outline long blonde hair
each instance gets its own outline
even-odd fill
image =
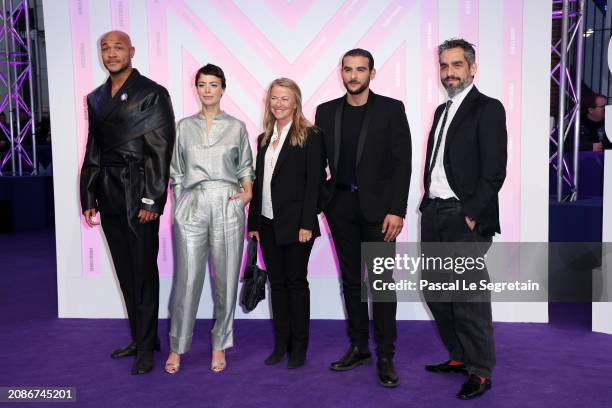
[[[292,146],[298,145],[303,148],[307,138],[308,129],[314,125],[306,119],[302,110],[302,97],[300,89],[296,82],[287,78],[279,78],[272,81],[268,88],[265,103],[265,111],[263,121],[264,134],[261,141],[261,147],[265,146],[270,139],[274,131],[274,127],[276,120],[270,107],[271,93],[274,86],[286,87],[292,91],[295,97],[296,103],[296,108],[293,113],[292,120],[291,133],[288,135]]]

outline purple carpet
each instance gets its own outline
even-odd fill
[[[350,407],[568,407],[595,408],[612,407],[612,386],[605,370],[612,366],[612,336],[592,333],[582,313],[589,308],[564,306],[557,310],[552,324],[516,324],[500,323],[495,325],[498,361],[493,380],[493,389],[478,400],[458,401],[454,396],[464,379],[460,374],[441,375],[424,372],[423,364],[445,360],[445,354],[431,322],[399,322],[396,362],[402,385],[395,389],[384,389],[377,384],[374,365],[359,367],[353,371],[338,373],[328,370],[328,364],[344,352],[347,345],[344,322],[315,320],[311,324],[311,342],[306,367],[288,371],[283,364],[269,368],[262,363],[272,347],[271,322],[240,320],[235,325],[235,347],[227,352],[228,367],[224,373],[216,374],[210,371],[209,333],[211,321],[198,320],[191,352],[183,358],[181,371],[173,377],[161,371],[167,352],[168,321],[161,320],[162,352],[156,354],[156,367],[153,373],[141,376],[130,375],[131,359],[111,360],[108,355],[112,349],[128,343],[126,320],[90,319],[57,319],[57,311],[54,239],[50,231],[0,235],[0,297],[1,351],[0,386],[76,386],[77,403],[5,404],[9,406],[150,407]]]

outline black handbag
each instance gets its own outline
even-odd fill
[[[247,262],[243,278],[244,282],[241,295],[241,303],[247,311],[251,311],[255,309],[258,303],[265,298],[265,287],[267,279],[267,272],[257,266],[257,241],[254,237],[249,240],[247,251]]]

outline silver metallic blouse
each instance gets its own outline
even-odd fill
[[[173,156],[170,168],[170,181],[174,196],[178,198],[183,188],[191,188],[204,181],[225,181],[235,184],[252,181],[255,177],[252,165],[252,155],[245,124],[241,121],[228,114],[222,112],[215,117],[211,133],[207,128],[206,117],[200,113],[184,118],[178,122]]]

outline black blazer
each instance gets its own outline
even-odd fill
[[[411,137],[404,106],[401,101],[375,94],[370,90],[366,109],[358,141],[356,163],[356,176],[360,206],[362,213],[368,222],[382,222],[386,214],[393,214],[403,218],[406,213],[407,202],[411,173]],[[326,156],[332,178],[327,180],[321,192],[320,207],[324,209],[332,199],[335,190],[337,165],[340,157],[342,116],[346,96],[336,99],[317,106],[315,124],[324,132]]]
[[[314,237],[320,236],[320,232],[317,214],[317,203],[321,184],[324,178],[324,167],[322,137],[320,131],[310,127],[304,147],[290,145],[291,128],[279,154],[271,180],[271,191],[274,220],[273,219],[276,243],[281,245],[299,242],[298,233],[300,229],[312,230]],[[253,197],[249,207],[248,231],[258,231],[261,216],[262,196],[265,162],[265,155],[270,143],[261,147],[262,133],[258,138],[258,149],[256,161],[256,177],[253,188]]]
[[[446,137],[443,162],[447,179],[450,187],[461,202],[465,214],[476,221],[476,229],[481,235],[490,236],[500,232],[498,196],[506,175],[507,151],[507,136],[505,110],[500,101],[482,94],[474,86],[464,99],[449,126]],[[444,110],[444,103],[436,109],[428,140],[424,176],[424,184],[428,178],[428,171],[434,144],[436,127]],[[426,206],[428,198],[424,196],[420,206],[421,210]]]

